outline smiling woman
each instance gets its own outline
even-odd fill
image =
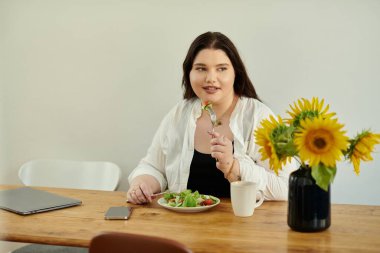
[[[241,180],[257,182],[259,189],[263,191],[266,199],[279,200],[287,199],[289,174],[296,167],[291,163],[285,166],[278,175],[271,171],[268,162],[264,162],[258,148],[255,144],[254,130],[258,127],[260,121],[273,115],[272,111],[260,101],[236,48],[229,38],[219,32],[208,32],[199,36],[194,40],[189,49],[183,64],[183,76],[182,83],[184,90],[184,100],[178,103],[164,118],[155,136],[147,154],[129,176],[130,186],[127,197],[130,202],[140,204],[152,201],[152,194],[163,191],[167,188],[171,192],[180,192],[187,189],[218,197],[230,197],[230,182]]]
[[[194,61],[193,67],[190,72],[190,81],[192,89],[198,98],[199,98],[203,101],[210,101],[213,105],[226,104],[231,104],[234,97],[234,90],[233,88],[235,77],[234,69],[227,55],[222,50],[204,49],[198,53]]]

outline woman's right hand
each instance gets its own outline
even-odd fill
[[[144,182],[140,182],[132,185],[131,186],[127,193],[127,196],[128,202],[135,204],[143,204],[152,202],[152,197],[151,197],[153,193],[149,186],[145,183]]]
[[[157,180],[152,177],[153,176],[146,175],[143,175],[136,177],[131,183],[130,187],[127,193],[127,201],[134,204],[143,204],[152,202],[152,196],[154,192],[159,192],[160,190],[160,186]]]

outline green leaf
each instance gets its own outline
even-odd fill
[[[176,195],[173,193],[164,193],[164,198],[167,202],[169,199],[175,198]]]
[[[186,207],[196,207],[197,203],[195,198],[190,194],[188,194],[187,196],[186,194],[185,200],[184,198],[183,205],[181,206]]]
[[[333,181],[335,177],[337,169],[335,168],[337,167],[327,167],[323,164],[318,164],[320,165],[313,166],[312,169],[311,173],[313,178],[315,179],[317,185],[324,190],[327,191],[329,186]]]
[[[212,196],[208,196],[211,198],[209,199],[212,199],[215,204],[218,200],[218,199]]]
[[[200,196],[199,192],[197,191],[196,191],[192,194],[194,199],[198,199]]]
[[[187,189],[183,191],[176,195],[179,195],[181,199],[185,199],[186,196],[191,194],[192,191],[189,189]]]
[[[169,202],[168,205],[172,207],[175,207],[176,205],[176,203],[174,202]]]

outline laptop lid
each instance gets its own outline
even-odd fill
[[[32,188],[28,187],[23,187],[21,188],[5,190],[0,191],[0,209],[2,209],[16,213],[22,215],[32,214],[54,210],[78,205],[82,203],[80,200],[75,199],[66,197],[56,194],[45,191]]]

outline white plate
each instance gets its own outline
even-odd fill
[[[174,207],[167,205],[167,204],[166,200],[162,197],[157,202],[159,205],[167,209],[178,212],[190,213],[199,212],[205,211],[212,208],[216,206],[220,203],[220,199],[215,197],[214,197],[217,201],[215,204],[206,206],[192,207]]]

